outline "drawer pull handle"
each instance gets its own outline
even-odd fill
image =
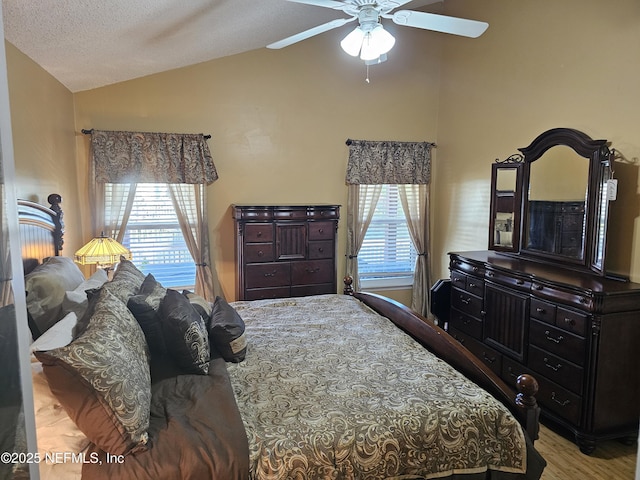
[[[543,286],[539,284],[534,284],[533,286],[533,290],[534,289],[539,291],[543,289]]]
[[[262,235],[262,232],[260,231],[258,232],[257,232],[256,236],[259,237],[263,236]]]
[[[496,275],[492,272],[487,272],[487,276],[489,277],[493,277]]]
[[[524,280],[520,279],[517,279],[516,282],[517,285],[523,285],[525,283]]]
[[[469,286],[471,288],[475,288],[478,286],[474,283],[470,283]]]
[[[492,364],[496,361],[496,357],[490,357],[485,353],[487,352],[483,352],[483,357],[485,361]]]
[[[318,231],[318,233],[322,234],[324,232],[323,228],[319,228]]]
[[[264,277],[273,277],[277,274],[277,270],[275,270],[272,272],[264,273]]]
[[[562,401],[556,398],[556,392],[552,392],[551,395],[551,399],[558,404],[564,407],[570,404],[571,403],[569,399]]]
[[[463,280],[461,279],[457,277],[456,277],[452,280],[455,282],[460,282]]]
[[[543,308],[537,307],[536,310],[537,313],[542,314],[546,313],[546,310]]]
[[[463,304],[468,305],[470,304],[471,298],[465,298],[461,296],[460,299],[460,300]]]
[[[262,255],[263,257],[264,253],[261,249],[260,251],[258,251],[257,255],[261,257]]]
[[[475,273],[476,272],[479,270],[477,266],[473,266],[472,269]]]
[[[462,323],[465,325],[469,325],[471,322],[472,321],[468,318],[465,318]]]
[[[548,340],[553,342],[557,344],[564,340],[564,337],[561,335],[556,338],[552,337],[549,330],[546,330],[545,332],[545,336],[547,339]]]
[[[307,273],[316,273],[320,271],[320,267],[316,267],[318,268],[307,268],[305,269]]]
[[[319,247],[318,250],[318,252],[323,253],[324,251],[325,250],[321,247]]]
[[[574,319],[568,318],[565,317],[564,320],[565,324],[569,325],[574,326],[576,322],[575,321]]]
[[[509,375],[513,378],[516,378],[520,375],[515,373],[514,372],[512,367],[508,367],[508,371]]]
[[[554,366],[549,363],[549,360],[546,356],[543,361],[545,366],[555,372],[559,371],[562,367],[563,365],[558,363],[558,364]]]

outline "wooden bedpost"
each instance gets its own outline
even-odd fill
[[[344,277],[343,281],[344,285],[343,294],[348,295],[353,295],[354,292],[352,284],[354,279],[350,276],[348,275]]]
[[[516,385],[518,392],[515,401],[517,407],[522,410],[525,422],[524,428],[532,441],[538,440],[539,428],[539,420],[540,408],[537,403],[535,396],[539,388],[537,380],[533,376],[526,374],[521,374],[516,381]]]
[[[54,233],[53,231],[55,250],[55,255],[59,255],[63,248],[64,240],[63,238],[64,232],[63,211],[60,205],[62,199],[59,194],[53,193],[48,196],[47,200],[50,204],[50,208],[56,215],[52,218],[55,228]]]

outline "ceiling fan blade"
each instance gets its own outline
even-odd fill
[[[345,4],[341,2],[333,0],[287,0],[291,2],[306,4],[335,9],[342,10],[345,6]]]
[[[333,20],[324,24],[317,26],[297,34],[291,36],[279,41],[267,45],[267,48],[274,49],[280,49],[319,34],[344,25],[358,18],[354,16],[350,18]]]
[[[484,22],[453,17],[429,13],[406,10],[401,10],[389,15],[385,15],[386,18],[391,18],[393,22],[399,25],[419,28],[474,38],[480,36],[488,27],[488,23]]]

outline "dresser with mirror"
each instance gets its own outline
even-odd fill
[[[616,197],[612,166],[613,155],[606,140],[595,140],[575,129],[557,128],[543,132],[517,154],[492,165],[491,180],[492,189],[488,251],[450,252],[451,292],[451,310],[448,331],[506,382],[513,384],[520,373],[531,373],[539,382],[538,400],[542,408],[542,419],[571,432],[583,453],[592,454],[598,441],[617,438],[637,439],[640,414],[640,377],[637,372],[640,348],[640,285],[607,270],[607,242],[610,205]]]

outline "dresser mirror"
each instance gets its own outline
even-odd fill
[[[513,252],[518,250],[520,229],[522,170],[522,155],[514,155],[503,161],[497,161],[492,166],[491,188],[492,194],[490,208],[490,223],[489,250]]]
[[[594,140],[580,131],[564,128],[557,128],[545,132],[539,136],[527,147],[519,149],[523,156],[522,201],[519,254],[561,264],[568,267],[604,275],[608,212],[607,183],[610,177],[610,151],[605,140]]]

